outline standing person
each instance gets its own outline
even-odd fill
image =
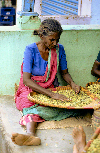
[[[45,19],[41,24],[39,29],[38,30],[34,30],[34,35],[38,35],[40,37],[40,41],[35,43],[33,43],[27,46],[24,53],[24,57],[23,62],[21,66],[21,78],[19,83],[19,87],[15,96],[15,100],[17,109],[24,112],[25,112],[26,108],[28,112],[24,113],[23,117],[20,120],[20,124],[26,126],[27,131],[26,135],[16,133],[12,134],[12,140],[15,144],[20,145],[39,145],[41,142],[40,138],[39,138],[35,136],[37,124],[38,122],[42,122],[46,120],[60,120],[71,116],[75,116],[76,115],[78,110],[70,110],[64,109],[50,108],[37,105],[27,99],[27,96],[32,90],[37,92],[48,96],[54,99],[64,100],[68,100],[69,99],[65,96],[61,94],[54,93],[46,88],[50,88],[60,86],[56,75],[57,73],[58,67],[59,65],[62,73],[62,77],[72,88],[78,94],[80,90],[80,86],[75,84],[72,79],[69,73],[68,73],[66,57],[65,53],[64,48],[61,44],[58,44],[62,31],[63,31],[61,26],[59,22],[53,19]],[[42,110],[46,109],[44,116],[41,116],[38,112],[38,108],[42,113]],[[47,116],[54,114],[54,116],[50,119],[45,118],[47,114],[47,113],[51,113]],[[32,108],[31,113],[30,112],[30,108]]]
[[[92,68],[91,73],[92,75],[98,78],[100,78],[100,51],[99,52],[97,58],[94,63]],[[98,80],[100,83],[100,79]]]

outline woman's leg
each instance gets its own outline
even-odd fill
[[[40,145],[41,143],[41,139],[35,136],[36,132],[37,122],[31,121],[33,122],[28,122],[26,125],[27,134],[23,134],[15,133],[12,134],[12,138],[11,138],[14,143],[21,146],[24,145],[29,145],[27,146],[32,145]]]
[[[37,122],[31,121],[33,122],[28,122],[26,125],[27,134],[30,134],[35,136],[36,134]]]

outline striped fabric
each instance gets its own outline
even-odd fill
[[[78,0],[42,0],[42,14],[40,15],[78,15],[78,2],[79,4]]]

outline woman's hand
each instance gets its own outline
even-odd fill
[[[71,85],[72,88],[75,92],[77,95],[80,91],[80,86],[76,84],[73,82],[72,81]]]
[[[58,100],[64,101],[66,101],[64,100],[69,101],[69,98],[68,98],[62,94],[54,93],[52,95],[51,93],[51,98]]]

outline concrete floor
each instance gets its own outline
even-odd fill
[[[11,138],[11,133],[16,132],[21,133],[25,133],[25,132],[22,127],[18,124],[19,120],[21,117],[21,115],[17,109],[16,109],[14,101],[13,96],[0,96],[0,150],[1,148],[0,153],[72,153],[73,151],[73,146],[74,144],[72,136],[72,132],[73,128],[57,129],[39,130],[37,130],[37,135],[40,139],[41,137],[41,145],[39,146],[18,146],[12,143]],[[87,141],[90,139],[93,133],[93,128],[92,130],[91,126],[86,126],[88,127],[83,127],[85,132],[87,136]]]

